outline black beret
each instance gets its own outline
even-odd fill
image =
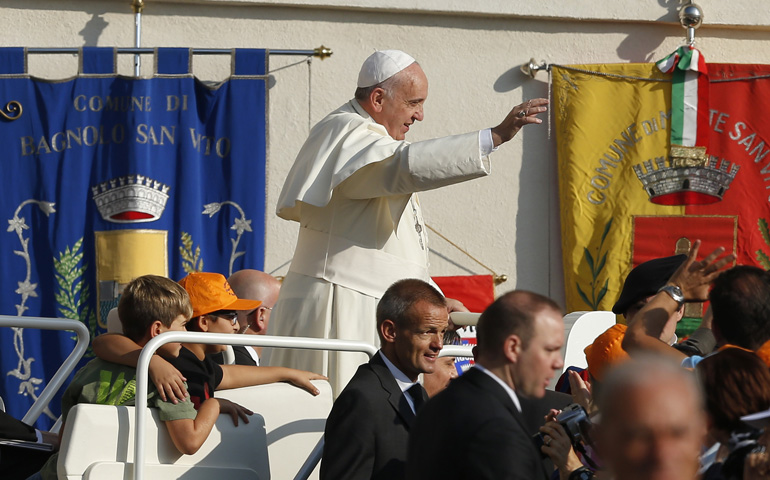
[[[612,312],[616,314],[624,314],[629,307],[640,300],[655,294],[660,288],[664,286],[673,274],[684,262],[687,258],[687,255],[681,254],[678,255],[654,259],[643,263],[634,268],[627,277],[624,283],[622,291],[619,298],[613,307]]]

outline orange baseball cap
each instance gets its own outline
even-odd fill
[[[192,272],[178,282],[186,291],[189,295],[193,310],[193,318],[220,310],[249,310],[259,307],[262,301],[239,299],[235,294],[224,276],[218,273],[198,272]]]
[[[630,358],[628,354],[623,350],[621,344],[628,326],[621,324],[616,324],[597,337],[593,343],[584,349],[588,366],[589,373],[597,380],[602,380],[607,369]]]

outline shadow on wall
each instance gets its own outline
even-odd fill
[[[671,28],[667,25],[660,25],[666,30],[659,35],[650,34],[648,30],[633,29],[631,33],[617,46],[616,52],[619,58],[631,62],[653,62],[661,59],[654,57],[656,50],[671,33]],[[667,12],[656,20],[656,22],[671,22],[679,24],[678,10],[680,6],[680,0],[658,0],[658,4],[662,7],[666,8]],[[682,28],[682,35],[685,36],[685,30]]]
[[[109,23],[101,16],[105,13],[104,9],[97,12],[87,12],[92,14],[92,16],[84,26],[78,33],[83,39],[83,46],[97,46],[99,38]]]

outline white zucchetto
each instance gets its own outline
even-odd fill
[[[376,51],[365,60],[360,71],[357,84],[358,88],[366,88],[380,83],[390,78],[403,70],[415,62],[415,59],[409,55],[399,50],[385,50],[381,51]]]

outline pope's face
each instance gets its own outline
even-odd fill
[[[381,110],[374,119],[386,128],[390,136],[396,140],[403,140],[410,127],[414,122],[423,120],[423,105],[428,95],[428,81],[423,71],[419,65],[415,63],[398,73],[399,80],[391,90],[390,95],[384,95],[381,105]]]

